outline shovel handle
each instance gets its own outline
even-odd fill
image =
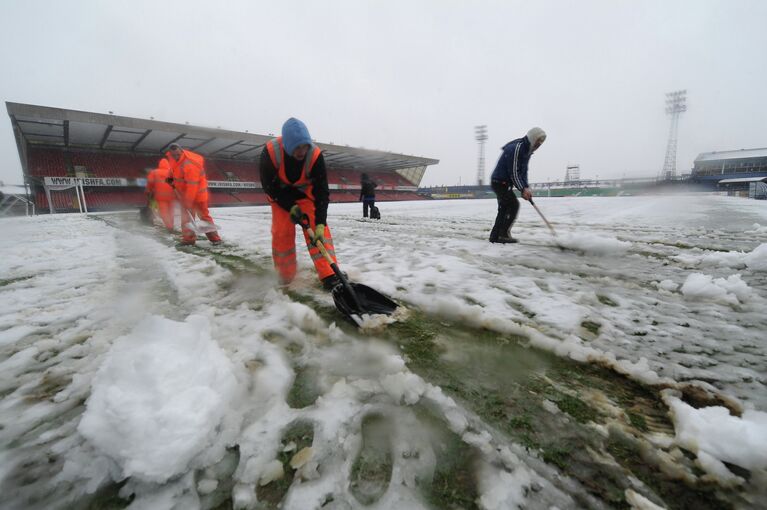
[[[325,259],[329,264],[342,283],[344,287],[352,298],[360,314],[362,311],[362,307],[354,290],[347,279],[330,256],[321,240],[315,238],[314,231],[311,229],[308,215],[304,214],[300,219],[299,224],[306,232],[314,244],[318,248]]]
[[[300,220],[299,224],[307,233],[309,237],[312,241],[318,248],[325,259],[331,266],[335,265],[335,264],[330,256],[321,240],[315,238],[314,231],[311,229],[308,215],[304,214]],[[337,273],[341,273],[338,270]]]

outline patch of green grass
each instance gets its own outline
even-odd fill
[[[601,327],[601,324],[591,321],[584,321],[580,323],[582,327],[590,332],[595,335],[598,335]]]
[[[52,400],[54,396],[65,388],[71,383],[72,379],[70,376],[60,376],[52,375],[47,371],[43,376],[38,386],[30,393],[25,396],[26,401],[35,402],[46,400]]]
[[[557,406],[564,412],[571,416],[577,421],[582,424],[587,423],[590,421],[595,421],[598,415],[596,411],[588,405],[579,399],[570,395],[562,394],[560,398],[556,400]]]
[[[514,429],[518,429],[532,431],[533,427],[531,419],[529,415],[522,415],[520,416],[515,416],[510,419],[508,423],[508,426]]]
[[[733,504],[722,500],[718,496],[722,493],[722,489],[715,485],[699,482],[692,486],[688,486],[680,481],[667,478],[659,468],[643,459],[638,447],[631,439],[612,434],[606,445],[606,449],[618,462],[659,496],[670,510],[684,510],[688,509],[705,510],[725,510],[734,508]]]
[[[389,328],[389,332],[397,337],[401,348],[403,352],[407,357],[410,364],[417,365],[421,365],[433,363],[437,360],[439,353],[438,347],[434,340],[438,332],[437,328],[429,321],[425,319],[421,313],[415,312],[406,321],[393,324]]]
[[[304,421],[297,421],[289,425],[282,437],[281,444],[286,445],[293,441],[297,446],[289,452],[283,452],[281,448],[276,458],[282,463],[285,474],[281,479],[275,480],[264,486],[258,486],[256,490],[258,500],[263,504],[258,508],[271,509],[277,509],[288,490],[294,479],[295,473],[289,464],[291,458],[298,452],[304,448],[312,445],[314,429],[312,423]]]
[[[391,424],[383,415],[373,414],[364,417],[361,425],[363,441],[361,449],[351,468],[350,477],[350,490],[358,501],[365,505],[373,503],[379,499],[387,489],[391,479],[393,464],[390,438]]]
[[[435,473],[431,484],[426,491],[426,498],[433,508],[444,509],[478,509],[479,494],[477,489],[473,466],[476,460],[477,454],[474,450],[456,436],[451,439],[438,454]]]
[[[612,307],[617,307],[620,305],[608,297],[604,295],[597,295],[598,300],[603,304]]]
[[[631,411],[627,411],[627,415],[632,426],[643,432],[647,432],[648,430],[646,419],[641,415]]]
[[[301,367],[296,369],[296,377],[286,399],[289,406],[295,409],[301,409],[313,404],[320,395],[320,392],[315,382],[314,371]]]
[[[468,304],[481,307],[484,307],[484,304],[478,301],[470,296],[464,296],[464,299]]]
[[[537,450],[540,448],[540,444],[536,441],[533,438],[530,434],[526,433],[522,433],[517,439],[519,442],[529,450]]]
[[[11,284],[30,279],[34,277],[34,275],[27,275],[29,276],[25,276],[7,279],[0,279],[0,287],[6,286]]]
[[[573,446],[568,444],[553,444],[542,447],[541,451],[543,459],[546,463],[553,464],[565,471],[569,467],[569,463],[573,450]]]
[[[135,497],[135,493],[126,498],[119,497],[119,493],[123,486],[127,483],[129,478],[117,483],[111,483],[97,491],[85,508],[87,510],[115,510],[127,508]]]

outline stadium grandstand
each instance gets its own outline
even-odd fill
[[[273,136],[81,111],[7,102],[6,107],[14,132],[26,186],[37,213],[104,211],[130,209],[145,205],[144,188],[148,171],[156,166],[161,154],[174,142],[205,157],[211,206],[237,206],[266,204],[267,200],[260,183],[258,165],[261,149]],[[422,199],[415,193],[428,165],[437,164],[439,160],[380,151],[317,142],[325,157],[332,203],[358,201],[361,173],[365,172],[378,183],[376,201],[413,200]]]
[[[767,148],[756,148],[702,153],[695,159],[694,164],[690,177],[690,181],[702,185],[711,190],[727,191],[728,193],[746,196],[761,189],[759,182],[763,182],[767,175]]]

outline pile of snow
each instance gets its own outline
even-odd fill
[[[700,255],[685,254],[673,256],[672,258],[686,265],[699,266],[736,268],[740,269],[747,268],[753,271],[767,271],[767,243],[763,243],[750,252],[730,251],[725,252],[707,251]]]
[[[132,332],[116,340],[93,381],[93,391],[77,430],[101,451],[119,464],[124,475],[161,483],[178,474],[185,472],[194,457],[219,442],[219,427],[226,416],[237,416],[232,408],[238,388],[233,365],[210,336],[208,320],[200,316],[190,316],[184,324],[152,315],[139,323]]]
[[[555,239],[558,244],[563,247],[591,254],[602,255],[621,254],[627,252],[632,246],[630,242],[622,241],[612,237],[605,237],[590,233],[583,232],[579,233],[568,233],[558,234]]]
[[[712,276],[700,273],[691,273],[682,286],[681,291],[684,296],[689,299],[718,302],[728,304],[736,305],[744,303],[752,296],[752,290],[741,278],[740,274],[731,275],[727,279],[721,278],[714,279]]]
[[[767,226],[762,226],[758,223],[754,223],[751,230],[744,231],[746,232],[744,233],[751,234],[767,234]]]
[[[666,279],[659,282],[655,282],[655,284],[659,289],[668,291],[669,292],[673,292],[677,290],[679,286],[676,283],[669,279]]]
[[[748,268],[754,271],[767,271],[767,243],[762,243],[762,244],[749,253],[744,256],[744,262]]]
[[[722,462],[733,464],[749,470],[763,469],[767,468],[767,413],[754,410],[745,410],[741,417],[732,416],[727,408],[719,406],[707,407],[697,409],[692,407],[673,395],[665,394],[663,398],[669,407],[675,424],[676,442],[684,448],[697,454],[700,465],[708,472],[720,477],[728,475],[729,471]]]

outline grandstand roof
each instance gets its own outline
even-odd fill
[[[113,115],[17,103],[5,102],[21,152],[23,142],[35,146],[158,154],[174,142],[207,157],[245,161],[251,161],[259,157],[262,146],[274,136],[226,130]],[[439,160],[380,151],[321,143],[316,143],[323,151],[326,163],[331,167],[365,170],[393,170],[438,164]]]
[[[767,148],[757,148],[755,149],[745,149],[726,151],[719,151],[700,153],[694,162],[712,161],[736,159],[767,157]]]

